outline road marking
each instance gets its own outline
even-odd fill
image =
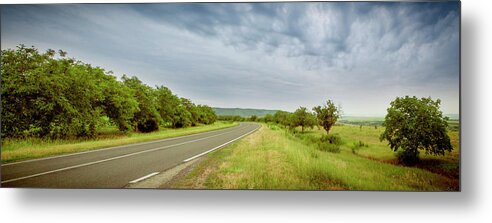
[[[159,172],[155,172],[153,173],[152,173],[137,179],[129,182],[131,184],[136,183],[143,180],[151,177],[155,175],[159,174]]]
[[[234,139],[218,146],[214,148],[199,154],[184,160],[183,162],[187,162],[197,158],[211,152],[220,148],[237,140],[259,129],[261,126],[258,127],[249,132]]]
[[[146,142],[137,143],[131,144],[112,147],[99,149],[92,150],[68,154],[55,156],[42,158],[28,160],[15,162],[11,163],[3,164],[0,166],[7,166],[25,163],[39,161],[53,159],[84,154],[88,153],[97,152],[115,149],[128,147],[142,145],[150,144],[155,143],[167,141],[178,139],[195,136],[218,131],[223,130],[231,129],[236,127],[240,127],[244,124],[242,123],[241,122],[238,126],[228,127],[229,128],[215,130],[187,135],[169,138],[158,140]]]
[[[40,173],[26,176],[12,179],[8,180],[2,181],[0,183],[7,183],[30,178],[49,174],[58,172],[77,168],[96,164],[114,160],[128,157],[145,153],[161,150],[186,144],[211,138],[230,133],[233,131],[229,131],[231,132],[227,132],[215,135],[202,138],[184,142],[180,143],[152,149],[142,151],[128,154],[110,158],[91,162],[72,166],[58,169],[50,171]]]

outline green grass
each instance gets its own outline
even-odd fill
[[[248,189],[323,190],[392,190],[415,191],[455,191],[459,189],[458,179],[452,174],[447,174],[437,171],[431,171],[429,166],[440,170],[444,168],[431,162],[414,167],[407,167],[395,164],[395,155],[384,142],[379,142],[379,133],[383,129],[365,126],[360,130],[359,126],[337,126],[333,128],[333,134],[337,134],[342,138],[341,153],[331,153],[318,150],[314,141],[323,134],[323,130],[314,130],[304,133],[293,134],[284,129],[274,125],[264,125],[261,129],[249,136],[223,149],[213,152],[188,175],[174,186],[178,188]],[[460,153],[456,151],[451,154],[438,158],[423,156],[424,162],[429,159],[449,162],[454,165],[458,165],[459,161],[455,155]],[[358,147],[357,152],[353,152],[351,148],[361,142],[365,145]],[[452,132],[453,146],[457,145],[458,140]]]
[[[214,124],[208,125],[204,125],[180,129],[172,129],[164,128],[159,131],[150,133],[122,133],[115,129],[110,127],[99,129],[97,139],[77,139],[55,140],[35,138],[19,139],[2,139],[1,155],[2,163],[6,163],[16,161],[44,157],[84,151],[97,149],[107,147],[116,146],[135,143],[160,139],[186,135],[220,129],[238,125],[238,123],[226,122],[215,122]]]

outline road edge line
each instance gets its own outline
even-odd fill
[[[134,180],[129,182],[131,184],[133,184],[141,181],[156,175],[160,173],[161,172],[154,172],[149,174]]]
[[[0,185],[6,183],[12,182],[25,179],[41,176],[49,174],[77,168],[82,167],[88,166],[101,163],[119,159],[128,157],[145,153],[149,152],[153,152],[156,151],[173,147],[182,145],[211,138],[230,133],[231,132],[225,132],[219,134],[193,140],[180,143],[156,148],[123,155],[109,158],[101,160],[95,161],[90,162],[76,165],[62,168],[44,172],[39,173],[22,177],[16,178],[11,179],[3,181],[0,181]]]
[[[261,123],[258,127],[249,132],[234,139],[218,146],[194,156],[184,160],[182,161],[185,162],[185,163],[202,156],[207,154],[218,149],[227,145],[244,137],[256,131],[262,127]]]
[[[25,160],[14,162],[9,163],[1,164],[1,167],[5,166],[9,166],[13,165],[26,163],[46,160],[66,157],[85,154],[94,152],[98,152],[103,151],[115,149],[138,145],[143,145],[167,141],[189,137],[208,133],[216,131],[224,130],[229,128],[240,127],[241,127],[242,123],[239,123],[239,125],[220,129],[203,132],[186,135],[168,138],[149,141],[129,144],[117,146],[102,148],[91,150],[79,152],[72,153],[40,158]]]

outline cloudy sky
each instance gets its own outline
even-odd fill
[[[233,107],[293,110],[300,106],[312,107],[330,99],[341,105],[345,114],[360,115],[384,115],[390,101],[396,97],[405,95],[428,96],[442,99],[441,109],[446,113],[459,113],[459,7],[457,2],[435,3],[329,3],[184,4],[40,5],[1,6],[1,49],[12,48],[21,43],[43,50],[50,49],[64,49],[72,57],[114,72],[116,76],[135,75],[150,86],[165,85],[182,97],[187,97],[197,103],[220,107]]]

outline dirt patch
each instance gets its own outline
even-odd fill
[[[176,178],[180,177],[182,175],[186,175],[185,171],[192,171],[193,167],[200,163],[202,158],[198,158],[188,162],[180,164],[174,167],[160,173],[154,176],[144,180],[136,183],[129,184],[124,188],[167,188],[167,189],[171,188],[172,182],[174,182]]]
[[[158,187],[161,188],[172,189],[181,188],[179,184],[181,182],[185,181],[186,177],[194,170],[196,169],[205,158],[202,157],[193,161],[196,161],[194,162],[190,165],[189,165],[182,169],[178,172],[170,179],[165,182],[164,182]],[[193,187],[186,187],[189,189],[201,189],[205,188],[204,184],[207,174],[204,173],[200,175],[195,178],[196,180],[192,186]]]

